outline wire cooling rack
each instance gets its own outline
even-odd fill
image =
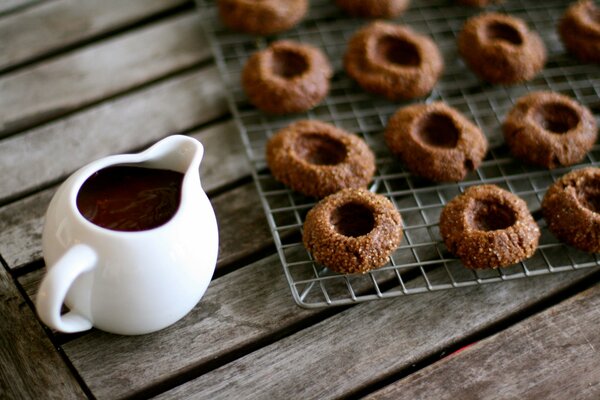
[[[366,93],[345,75],[341,61],[350,35],[369,21],[348,17],[333,5],[333,0],[311,0],[308,17],[296,28],[273,37],[258,38],[229,31],[219,21],[214,0],[198,0],[205,29],[227,90],[229,103],[243,140],[260,196],[293,297],[299,305],[310,308],[354,303],[362,301],[475,285],[599,266],[599,256],[584,253],[562,244],[548,231],[539,211],[541,200],[548,186],[560,176],[574,168],[590,165],[598,166],[600,159],[600,145],[596,145],[583,162],[576,166],[550,171],[524,165],[512,158],[502,140],[501,124],[506,114],[520,96],[534,90],[553,90],[570,96],[589,107],[596,115],[600,114],[600,66],[581,63],[566,53],[556,33],[556,25],[570,1],[548,0],[544,1],[510,0],[487,9],[508,13],[523,19],[542,36],[548,51],[548,61],[543,71],[533,80],[525,84],[508,87],[490,85],[478,80],[459,58],[456,47],[456,38],[465,20],[482,10],[455,5],[451,0],[413,0],[408,11],[395,20],[433,38],[442,52],[446,63],[443,75],[430,95],[417,101],[443,101],[459,110],[478,124],[490,141],[490,150],[481,166],[460,183],[435,184],[411,175],[388,151],[383,141],[383,131],[389,117],[400,107],[409,103],[393,103]],[[401,246],[391,255],[388,265],[363,275],[343,275],[332,272],[313,261],[301,242],[302,225],[306,214],[315,204],[315,200],[292,191],[275,181],[267,169],[264,153],[266,141],[276,132],[293,121],[304,118],[324,120],[361,136],[376,153],[377,172],[370,190],[388,196],[403,216],[404,234]],[[539,249],[532,258],[508,268],[477,271],[469,270],[449,254],[441,239],[438,227],[439,215],[445,204],[468,187],[489,182],[509,190],[525,200],[542,230]],[[249,104],[240,84],[240,74],[248,56],[275,40],[284,38],[316,45],[327,54],[335,69],[330,94],[319,106],[307,112],[283,117],[265,115]]]

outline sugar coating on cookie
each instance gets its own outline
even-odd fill
[[[430,104],[417,104],[401,108],[389,119],[385,132],[385,140],[392,153],[400,158],[409,170],[418,175],[434,181],[462,181],[468,173],[479,167],[486,153],[488,146],[487,140],[479,128],[457,110],[441,102],[435,102]]]
[[[390,18],[397,17],[405,11],[409,4],[410,0],[336,0],[336,4],[350,15],[366,18]]]
[[[537,75],[544,65],[546,60],[546,52],[544,44],[538,34],[530,30],[522,19],[499,13],[484,13],[471,18],[466,21],[458,37],[458,49],[460,54],[472,71],[485,81],[497,84],[514,84],[530,80]]]
[[[322,101],[328,93],[330,85],[329,81],[333,73],[329,62],[321,50],[312,46],[292,41],[283,40],[274,42],[267,48],[253,54],[249,59],[244,67],[242,74],[242,85],[251,103],[261,110],[271,114],[283,114],[301,112],[312,108]]]
[[[218,0],[218,4],[219,14],[222,21],[227,27],[234,30],[257,35],[270,35],[290,29],[301,21],[305,15],[308,9],[308,0],[287,0],[283,1],[277,0]]]
[[[587,62],[600,63],[600,9],[596,6],[592,0],[582,0],[572,4],[565,12],[558,26],[558,30],[562,41],[568,51],[582,61]]]
[[[361,87],[370,92],[381,95],[393,101],[416,98],[424,96],[430,92],[438,80],[444,65],[442,56],[437,46],[429,37],[416,33],[408,27],[379,21],[370,24],[356,32],[350,40],[344,59],[344,66],[346,71]]]
[[[451,200],[443,209],[440,218],[440,232],[445,244],[449,251],[460,259],[467,268],[476,269],[495,268],[508,266],[524,260],[532,256],[538,245],[540,231],[529,211],[525,202],[517,196],[494,185],[481,185],[468,188],[464,193]]]
[[[592,253],[600,253],[600,168],[594,167],[588,167],[570,172],[560,178],[547,191],[542,202],[542,211],[550,231],[562,241],[584,251]]]
[[[268,141],[266,148],[266,155],[267,163],[274,178],[295,190],[308,196],[323,197],[345,188],[357,188],[366,187],[373,177],[375,170],[375,156],[366,143],[356,135],[349,133],[330,124],[314,120],[302,120],[294,123],[281,130]]]
[[[387,198],[381,195],[372,193],[364,189],[346,189],[329,196],[319,202],[307,215],[303,229],[303,243],[315,260],[332,270],[341,273],[365,273],[386,263],[390,255],[400,244],[402,237],[402,222],[401,215]]]
[[[508,114],[503,125],[503,131],[506,142],[514,156],[528,163],[552,169],[561,166],[567,166],[581,161],[592,147],[597,137],[597,127],[595,119],[589,109],[567,96],[554,92],[543,92],[530,93],[519,99],[513,108]]]

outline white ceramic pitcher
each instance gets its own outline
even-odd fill
[[[75,332],[89,329],[93,326],[109,332],[129,335],[149,333],[167,327],[187,314],[201,299],[213,275],[218,251],[218,229],[213,209],[200,184],[199,167],[203,152],[201,143],[190,137],[176,135],[165,138],[142,153],[110,156],[93,162],[77,171],[62,184],[51,201],[47,211],[43,235],[43,254],[48,270],[41,284],[36,304],[39,317],[49,326],[62,332]],[[184,173],[179,208],[168,222],[153,229],[129,232],[106,229],[89,221],[79,212],[76,202],[79,190],[88,177],[101,169],[117,165],[123,165],[172,170]],[[63,302],[71,309],[65,315],[60,314]]]

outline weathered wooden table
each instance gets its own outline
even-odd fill
[[[600,398],[600,334],[600,287],[596,283],[600,273],[593,269],[358,304],[354,306],[302,309],[293,302],[250,173],[242,145],[225,100],[223,86],[213,62],[193,3],[181,0],[118,1],[114,0],[0,0],[0,235],[0,398],[212,398],[457,398]],[[201,168],[202,182],[215,208],[220,227],[220,251],[217,272],[204,298],[187,317],[161,332],[137,337],[116,336],[95,330],[75,335],[59,334],[42,326],[32,307],[44,268],[41,252],[42,216],[57,185],[79,166],[106,155],[139,150],[171,133],[187,134],[202,141],[207,151]]]

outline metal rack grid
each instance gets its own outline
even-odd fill
[[[443,101],[461,111],[481,127],[490,141],[490,150],[481,166],[460,183],[433,184],[410,174],[391,156],[384,143],[383,131],[389,117],[400,107],[409,103],[392,103],[364,92],[344,74],[341,63],[346,44],[351,35],[368,21],[347,17],[328,0],[312,0],[309,14],[299,26],[287,32],[268,38],[257,38],[227,30],[219,21],[214,0],[198,0],[206,32],[227,90],[228,101],[242,137],[261,199],[294,300],[303,307],[315,308],[488,283],[599,266],[600,258],[596,255],[584,253],[560,243],[547,229],[539,211],[542,198],[548,186],[557,178],[571,169],[600,163],[600,145],[596,144],[583,162],[576,166],[549,171],[525,165],[512,158],[502,139],[501,124],[507,112],[520,96],[534,90],[552,90],[568,95],[600,114],[600,67],[581,63],[566,54],[556,33],[556,24],[570,1],[550,0],[542,2],[511,0],[488,9],[507,13],[522,18],[543,37],[548,53],[548,61],[543,71],[533,80],[525,84],[508,87],[489,85],[477,79],[458,57],[455,40],[465,20],[481,11],[456,5],[450,0],[433,0],[413,1],[408,11],[395,20],[433,38],[442,52],[446,63],[443,75],[431,94],[420,102]],[[391,256],[388,264],[364,275],[340,275],[316,264],[301,243],[302,225],[306,214],[316,200],[291,191],[273,179],[267,168],[264,156],[265,142],[278,130],[293,121],[304,118],[324,120],[361,136],[377,155],[377,172],[370,190],[388,196],[403,216],[404,235],[401,245]],[[532,258],[510,267],[493,270],[471,271],[448,253],[440,237],[438,226],[440,212],[447,202],[468,187],[483,183],[492,183],[509,190],[525,200],[542,230],[539,249]],[[326,52],[336,71],[332,80],[330,94],[320,105],[307,112],[283,117],[266,115],[249,104],[240,84],[240,73],[249,55],[273,41],[282,38],[313,44]]]

